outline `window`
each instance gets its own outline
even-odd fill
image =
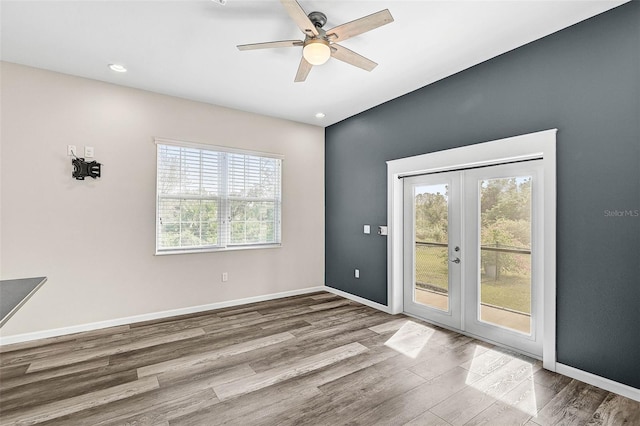
[[[263,247],[281,245],[281,177],[282,157],[270,154],[246,152],[228,148],[198,145],[157,139],[157,167],[156,254]]]

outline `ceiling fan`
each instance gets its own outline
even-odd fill
[[[337,43],[377,28],[386,24],[393,22],[393,18],[388,9],[383,10],[338,26],[326,31],[321,28],[328,22],[325,13],[315,11],[307,14],[296,0],[280,0],[291,18],[305,35],[305,40],[287,40],[252,44],[238,45],[237,47],[240,51],[272,48],[295,47],[303,47],[301,60],[294,82],[301,82],[305,81],[313,65],[322,65],[331,57],[368,71],[373,70],[378,64],[342,46]]]

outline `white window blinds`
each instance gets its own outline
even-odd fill
[[[156,253],[229,249],[281,244],[281,175],[282,159],[278,157],[215,147],[204,147],[157,141],[157,218]]]

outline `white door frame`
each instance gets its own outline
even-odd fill
[[[403,313],[403,285],[404,231],[403,204],[404,198],[402,176],[491,165],[536,158],[542,158],[544,170],[543,184],[544,188],[543,206],[544,212],[544,246],[539,248],[544,259],[543,312],[543,368],[556,371],[556,138],[557,128],[544,131],[415,156],[387,162],[388,220],[387,258],[388,266],[388,306],[391,314]]]

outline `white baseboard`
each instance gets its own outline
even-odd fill
[[[560,363],[556,363],[556,372],[563,375],[573,378],[608,391],[640,402],[640,389],[635,388],[597,375],[566,365]]]
[[[380,304],[346,292],[327,286],[322,288],[325,291],[330,292],[340,296],[354,301],[373,308],[377,309],[386,313],[391,313],[390,309],[388,306]]]
[[[327,290],[328,288],[324,286],[319,286],[301,289],[234,300],[219,302],[208,304],[140,315],[79,325],[35,332],[15,335],[4,337],[0,337],[0,346],[65,335],[130,324],[188,314],[214,310],[229,307],[276,299]]]

